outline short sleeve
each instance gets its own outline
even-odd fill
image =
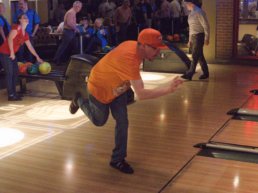
[[[4,22],[2,18],[0,18],[0,27],[3,27],[4,26]]]
[[[18,30],[18,25],[17,24],[13,24],[11,27],[11,30]]]
[[[40,18],[38,14],[37,15],[36,11],[34,11],[34,23],[36,24],[40,24]]]
[[[30,39],[29,36],[29,35],[26,31],[25,36],[24,42],[25,41],[26,41]]]

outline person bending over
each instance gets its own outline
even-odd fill
[[[142,30],[138,37],[138,41],[126,41],[122,43],[107,54],[93,67],[90,73],[87,86],[89,94],[88,99],[84,100],[80,93],[76,93],[72,100],[69,111],[73,114],[80,108],[96,126],[103,126],[106,122],[108,118],[110,109],[112,115],[116,122],[115,129],[115,146],[111,157],[110,166],[117,169],[122,172],[130,174],[134,172],[133,168],[125,161],[127,154],[128,123],[127,104],[127,91],[132,86],[139,99],[149,99],[159,97],[173,92],[182,84],[183,80],[178,77],[175,78],[167,85],[153,89],[146,89],[140,74],[140,65],[144,59],[152,60],[159,55],[162,44],[162,36],[159,31],[149,28]]]

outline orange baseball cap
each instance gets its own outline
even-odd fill
[[[157,30],[150,28],[145,28],[147,29],[143,29],[138,36],[138,40],[137,41],[142,44],[144,45],[148,45],[156,48],[165,48],[167,47],[163,44],[162,40],[162,36],[161,33]]]

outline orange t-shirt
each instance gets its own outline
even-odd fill
[[[142,61],[137,53],[137,41],[125,41],[111,51],[98,62],[92,69],[89,77],[88,84],[88,90],[96,99],[105,104],[109,103],[118,96],[125,92],[129,89],[130,85],[130,80],[136,80],[140,79],[140,72],[139,68]]]

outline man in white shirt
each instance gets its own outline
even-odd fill
[[[180,32],[180,22],[181,10],[181,6],[178,0],[173,0],[171,3],[171,11],[172,17],[173,27],[172,34],[176,34]]]
[[[209,73],[208,66],[203,53],[203,46],[205,45],[209,45],[210,29],[210,28],[205,12],[198,6],[200,5],[198,0],[185,0],[185,5],[186,3],[187,9],[191,11],[190,12],[188,16],[189,32],[189,40],[188,45],[191,47],[192,51],[192,62],[189,70],[183,75],[181,77],[185,79],[192,80],[192,76],[194,75],[198,61],[200,63],[203,74],[198,78],[201,79],[205,79],[209,78]]]

